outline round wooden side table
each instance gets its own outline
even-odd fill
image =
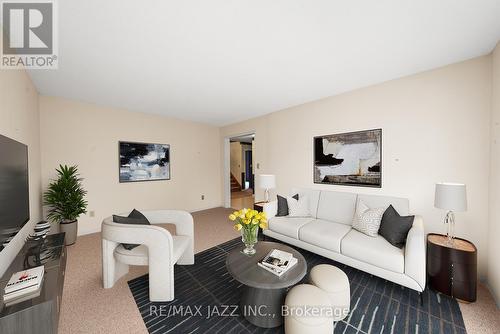
[[[427,271],[429,279],[429,286],[433,289],[462,301],[468,302],[472,302],[476,301],[477,284],[477,249],[473,243],[465,239],[455,238],[453,244],[449,245],[446,235],[430,233],[427,237]]]

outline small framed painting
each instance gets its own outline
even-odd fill
[[[355,186],[378,187],[382,187],[382,129],[369,130],[338,134],[327,135],[314,137],[314,183]]]
[[[125,142],[119,141],[119,183],[128,182],[151,181],[162,180],[170,180],[170,145],[166,144],[143,143],[131,142]]]

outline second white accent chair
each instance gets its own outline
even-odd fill
[[[149,265],[149,292],[151,301],[170,301],[174,299],[174,267],[176,263],[182,265],[194,265],[194,239],[193,218],[189,212],[174,210],[154,210],[150,211],[141,211],[152,225],[121,224],[113,222],[113,217],[105,218],[102,224],[102,250],[103,282],[104,288],[112,288],[116,281],[129,272],[129,265]],[[174,224],[176,228],[176,235],[171,235],[169,231],[156,224]],[[131,250],[126,250],[121,243],[139,244],[141,245]],[[128,212],[120,215],[127,216]]]

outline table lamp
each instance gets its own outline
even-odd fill
[[[276,180],[275,175],[266,174],[263,174],[259,175],[259,184],[260,188],[265,189],[265,202],[269,202],[269,191],[270,189],[274,189],[276,186]]]
[[[435,199],[434,206],[437,208],[447,210],[447,213],[444,220],[445,225],[447,225],[447,230],[448,244],[453,246],[455,235],[454,236],[455,218],[454,212],[462,212],[467,210],[466,185],[459,183],[437,183],[435,189]]]

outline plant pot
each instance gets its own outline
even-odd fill
[[[66,246],[71,245],[75,243],[77,238],[77,227],[78,223],[77,219],[72,221],[61,221],[59,227],[60,225],[60,232],[64,232],[65,234],[65,244]]]

